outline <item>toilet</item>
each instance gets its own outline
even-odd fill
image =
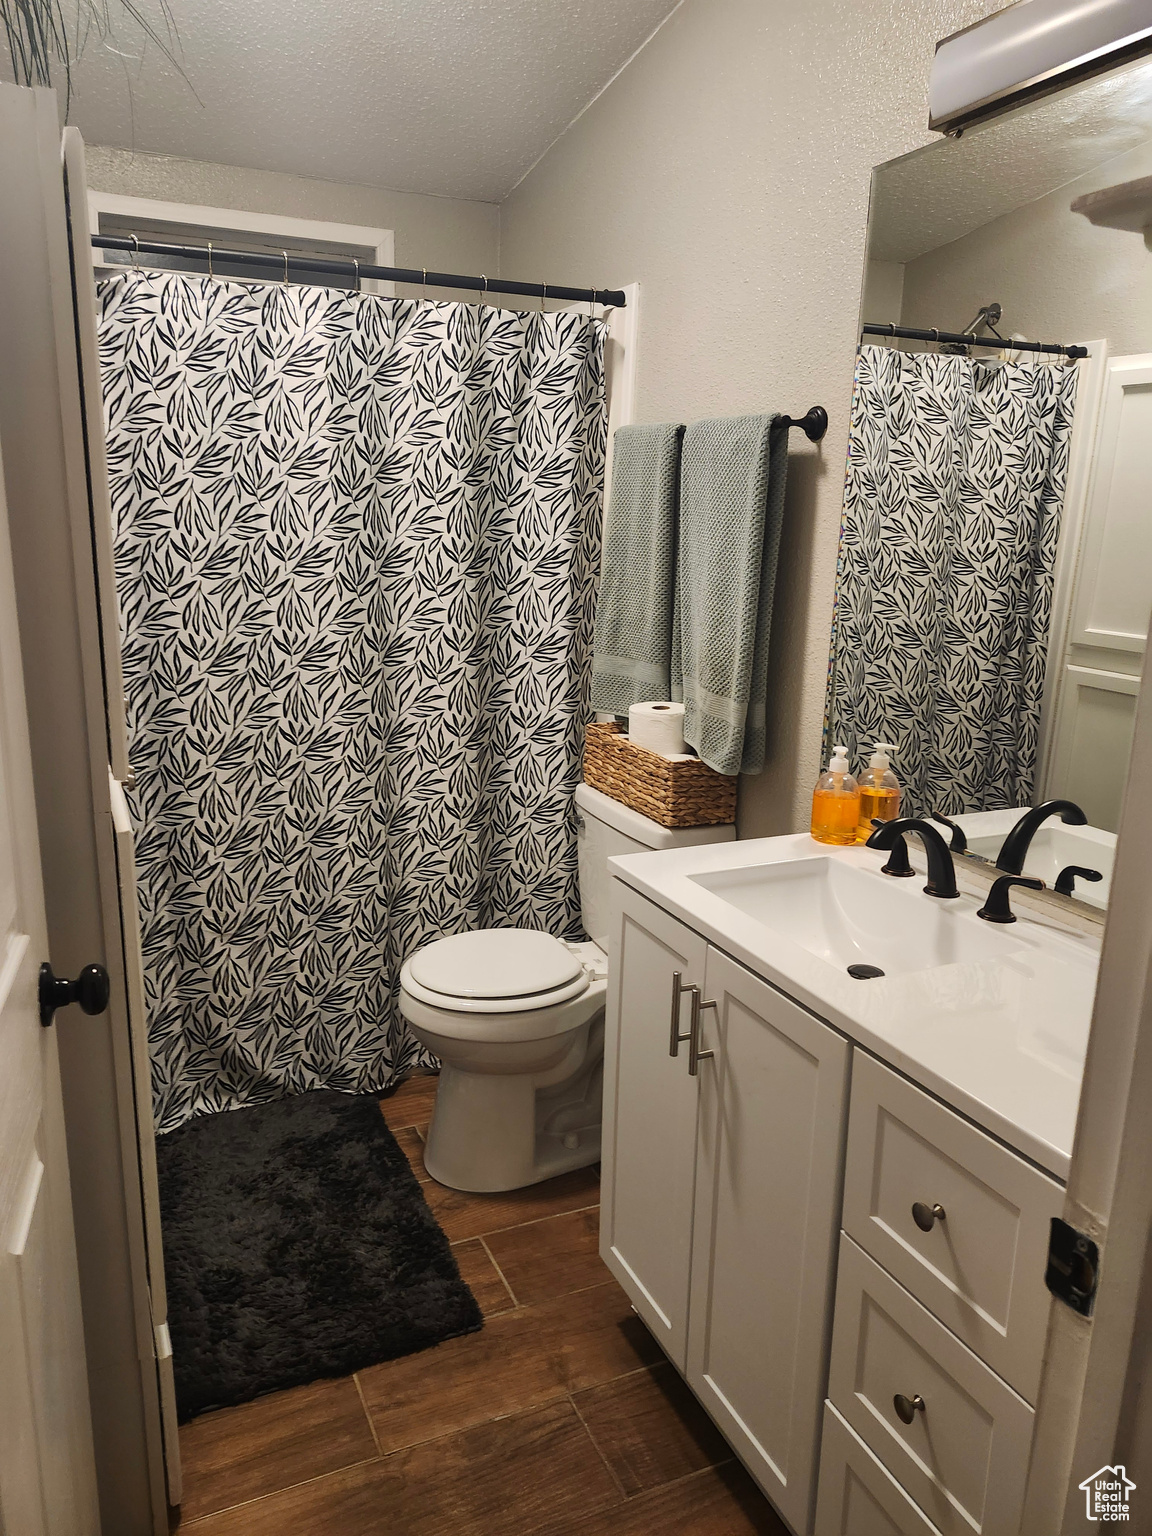
[[[494,1192],[519,1188],[598,1161],[600,1152],[605,1000],[607,985],[609,858],[623,854],[733,840],[734,825],[669,830],[585,784],[576,789],[581,907],[588,942],[568,942],[526,927],[476,930],[433,941],[410,956],[401,969],[400,1009],[416,1039],[441,1060],[441,1075],[424,1157],[427,1171],[437,1182],[463,1191]]]

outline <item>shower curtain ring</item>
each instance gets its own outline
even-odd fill
[[[547,286],[546,282],[541,284],[540,312],[543,313],[547,297]]]
[[[207,243],[208,274],[210,281],[214,279],[213,262],[213,243],[210,239]]]
[[[138,268],[139,244],[138,236],[133,231],[130,237],[133,243],[132,260],[132,264],[134,268]]]
[[[933,328],[932,333],[932,338],[934,343],[938,344],[940,339],[939,328]]]
[[[427,303],[427,275],[426,268],[422,268],[422,303]]]
[[[488,287],[488,280],[485,274],[481,274],[481,278],[483,285],[481,292],[481,302],[486,302]]]
[[[284,268],[283,285],[287,285],[289,281],[289,260],[287,251],[282,248],[282,253],[284,264]]]
[[[353,257],[353,261],[355,270],[355,292],[359,295],[361,291],[361,282],[358,258]]]

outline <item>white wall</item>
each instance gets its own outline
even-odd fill
[[[871,167],[927,141],[927,85],[935,40],[1001,7],[993,0],[685,0],[666,25],[545,156],[502,206],[502,275],[614,286],[638,280],[642,286],[636,420],[648,421],[772,409],[797,414],[816,402],[830,410],[831,428],[819,451],[795,434],[773,639],[769,766],[742,787],[741,833],[760,836],[806,826],[818,763],[848,414],[864,255]]]
[[[499,209],[493,204],[392,191],[90,145],[85,147],[89,184],[95,191],[326,221],[351,223],[395,230],[395,264],[469,275],[499,273]],[[398,294],[419,291],[398,286]]]
[[[900,323],[902,316],[905,267],[902,263],[884,260],[871,259],[866,261],[861,314],[862,321],[878,323]]]
[[[1152,256],[1140,234],[1095,226],[1069,208],[1074,199],[1088,192],[1152,175],[1152,143],[1113,158],[1092,172],[905,265],[902,323],[917,328],[961,329],[985,302],[1001,302],[1004,313],[998,328],[1004,335],[1019,333],[1035,340],[1077,342],[1106,338],[1113,356],[1152,351]]]

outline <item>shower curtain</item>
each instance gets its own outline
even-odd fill
[[[959,813],[1032,803],[1055,562],[1078,374],[1075,368],[1049,363],[987,365],[967,358],[865,346],[857,362],[837,584],[828,715],[830,737],[846,742],[855,769],[878,740],[897,744],[896,763],[909,813]]]
[[[133,272],[99,284],[100,335],[128,706],[155,1109],[160,1131],[200,1114],[320,1087],[376,1091],[423,1058],[395,1008],[400,962],[433,937],[477,927],[519,925],[580,937],[573,803],[586,718],[604,454],[603,325],[579,313],[524,314],[467,304],[410,302],[307,287],[256,285]]]

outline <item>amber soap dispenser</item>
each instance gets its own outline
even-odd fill
[[[899,813],[902,789],[890,766],[890,754],[897,750],[891,743],[877,742],[867,770],[862,774],[859,782],[860,796],[860,817],[856,839],[857,843],[866,843],[874,830],[873,821],[878,820],[887,822],[896,818]]]
[[[820,843],[842,846],[856,843],[860,814],[860,792],[855,778],[848,772],[849,765],[845,746],[839,744],[834,746],[828,769],[819,779],[813,793],[811,828],[811,836]]]

